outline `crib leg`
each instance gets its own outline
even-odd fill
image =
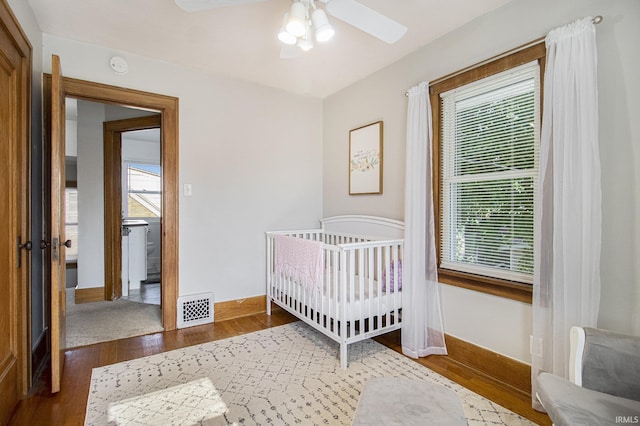
[[[268,296],[267,298],[266,305],[266,311],[267,315],[271,315],[271,300]]]
[[[347,344],[345,343],[341,343],[340,346],[340,358],[341,368],[345,370],[347,369],[348,361],[348,357]]]

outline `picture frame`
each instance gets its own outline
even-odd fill
[[[349,131],[349,195],[382,194],[383,188],[383,121],[377,121]]]

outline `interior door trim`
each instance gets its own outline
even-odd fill
[[[179,99],[174,97],[87,81],[67,77],[63,77],[65,96],[89,101],[105,103],[128,107],[132,107],[159,112],[161,117],[161,151],[162,183],[163,190],[162,197],[163,214],[161,220],[161,291],[162,325],[166,331],[176,330],[177,326],[178,268],[179,250],[178,225],[179,185],[178,178],[179,130],[178,126],[179,114]],[[45,81],[52,77],[48,74],[44,74]]]
[[[104,294],[105,300],[112,300],[122,297],[122,235],[121,231],[122,223],[122,132],[159,128],[161,124],[161,116],[157,115],[110,121],[105,122],[103,126],[104,154],[104,215],[105,237],[105,283]]]

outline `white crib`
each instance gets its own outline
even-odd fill
[[[402,259],[404,226],[401,221],[371,216],[345,215],[328,218],[321,220],[322,229],[290,231],[275,231],[266,233],[267,285],[267,312],[270,316],[272,302],[284,309],[340,344],[340,360],[342,368],[347,368],[348,360],[347,345],[398,329],[401,325],[402,291]],[[322,285],[314,289],[282,274],[276,274],[274,261],[276,234],[322,242],[323,260]]]

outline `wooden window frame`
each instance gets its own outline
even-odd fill
[[[538,40],[530,44],[513,50],[442,78],[430,84],[430,100],[432,107],[433,139],[433,165],[434,175],[433,184],[436,244],[438,275],[440,282],[455,286],[522,302],[532,304],[533,285],[483,276],[440,268],[441,258],[441,212],[442,194],[440,189],[442,172],[441,145],[441,109],[440,94],[464,85],[516,67],[537,60],[540,67],[540,109],[542,117],[543,92],[546,51],[544,41]]]

